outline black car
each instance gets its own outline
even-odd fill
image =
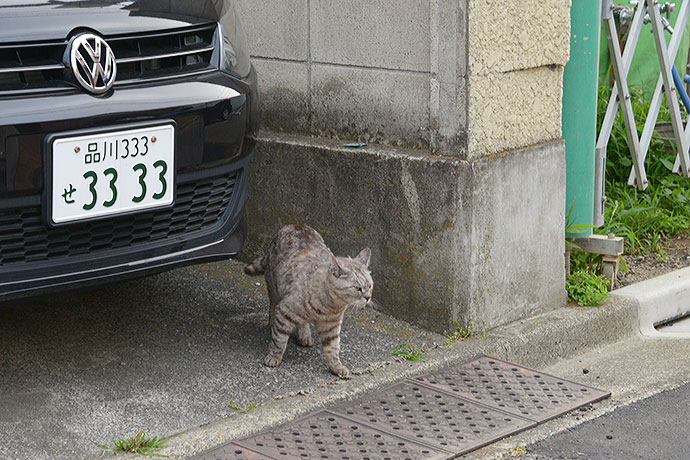
[[[240,250],[246,234],[245,204],[248,168],[258,114],[257,81],[232,0],[135,0],[125,1],[0,0],[0,301],[155,272],[186,264],[229,258]]]

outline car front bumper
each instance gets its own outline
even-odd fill
[[[256,124],[256,86],[254,73],[245,81],[232,78],[220,72],[212,72],[184,79],[161,83],[118,88],[109,98],[97,98],[78,92],[49,96],[0,99],[0,301],[8,300],[162,271],[176,266],[227,258],[240,251],[246,232],[245,204],[247,187],[247,171],[254,143],[252,133]],[[175,156],[176,197],[174,206],[127,216],[119,216],[55,227],[48,224],[45,213],[48,154],[43,140],[49,135],[74,130],[152,122],[160,119],[173,119],[177,127]]]

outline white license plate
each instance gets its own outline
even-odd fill
[[[58,224],[133,212],[172,205],[174,197],[174,125],[165,125],[54,139],[52,143],[51,209],[50,216],[54,224]]]

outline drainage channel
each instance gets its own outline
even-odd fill
[[[672,334],[676,335],[680,334],[685,335],[690,335],[690,312],[686,312],[678,317],[673,318],[654,324],[654,329],[662,334]]]
[[[387,460],[437,460],[454,458],[557,417],[577,408],[609,397],[610,393],[526,368],[487,356],[482,356],[461,364],[408,380],[329,410],[323,410],[277,428],[240,440],[230,442],[188,460],[267,460],[290,459]]]

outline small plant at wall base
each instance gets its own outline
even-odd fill
[[[445,344],[448,348],[452,348],[453,343],[471,338],[472,337],[486,337],[486,325],[485,321],[482,321],[482,328],[481,332],[475,330],[474,320],[470,318],[468,321],[467,325],[463,325],[457,322],[453,322],[453,330],[450,334],[446,335],[447,340]]]
[[[96,443],[97,446],[105,450],[128,453],[139,455],[161,457],[167,457],[164,455],[157,453],[157,451],[166,447],[167,447],[166,442],[156,436],[149,438],[146,437],[144,432],[140,431],[135,437],[124,440],[113,440],[113,446],[109,446]]]
[[[571,274],[566,283],[566,289],[570,298],[576,302],[581,306],[597,306],[609,298],[607,287],[609,282],[589,269],[578,269]]]

